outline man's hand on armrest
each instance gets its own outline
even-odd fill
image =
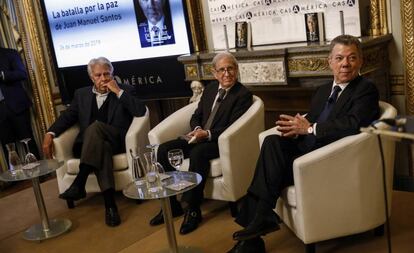
[[[42,147],[44,156],[48,159],[52,159],[53,157],[53,141],[54,135],[51,133],[46,133],[44,137]]]

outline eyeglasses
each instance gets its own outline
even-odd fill
[[[228,67],[226,68],[220,68],[215,70],[217,74],[218,73],[220,75],[224,75],[226,71],[229,74],[234,74],[235,72],[235,68],[233,67]]]

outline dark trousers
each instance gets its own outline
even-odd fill
[[[122,136],[119,129],[99,121],[95,121],[86,129],[84,134],[83,143],[75,143],[73,149],[75,156],[80,157],[80,163],[88,165],[94,168],[93,170],[97,178],[98,183],[102,192],[109,189],[115,189],[115,186],[113,170],[113,164],[112,155],[125,152],[125,137]]]
[[[164,143],[159,146],[157,156],[157,161],[163,166],[165,171],[173,171],[176,169],[170,165],[168,159],[168,151],[174,149],[182,149],[184,154],[184,158],[190,158],[189,171],[195,172],[201,175],[202,179],[201,183],[193,189],[183,194],[183,201],[187,202],[190,208],[197,208],[201,205],[203,198],[203,192],[205,184],[210,168],[210,160],[219,157],[219,150],[217,142],[203,142],[194,144],[190,144],[186,141],[181,139],[176,139]]]
[[[278,198],[285,187],[293,184],[293,173],[292,169],[294,159],[306,153],[299,148],[300,144],[300,140],[281,137],[277,135],[270,135],[265,138],[261,150],[256,166],[254,177],[251,184],[248,189],[248,193],[243,199],[238,217],[236,218],[236,222],[243,227],[247,226],[253,219],[257,215],[265,215],[264,219],[274,223],[276,218],[272,210],[275,206]]]
[[[15,113],[8,107],[4,101],[0,101],[0,140],[4,150],[6,157],[8,157],[8,153],[5,145],[8,143],[18,142],[23,139],[27,138],[31,138],[31,141],[29,141],[29,148],[32,153],[40,160],[39,153],[33,134],[30,117],[30,110],[28,109],[23,111],[19,113]]]

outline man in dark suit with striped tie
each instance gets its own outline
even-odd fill
[[[245,228],[233,233],[233,239],[239,242],[229,251],[234,253],[259,252],[265,252],[264,243],[260,236],[279,229],[278,218],[273,210],[283,188],[293,183],[292,167],[294,159],[313,150],[328,144],[345,136],[359,133],[360,128],[368,125],[379,116],[379,96],[375,84],[358,74],[363,62],[361,46],[357,38],[347,35],[341,35],[332,40],[328,60],[329,65],[333,73],[334,81],[320,86],[313,97],[310,110],[306,116],[297,115],[293,116],[287,115],[280,115],[280,119],[275,122],[282,135],[271,135],[265,138],[257,164],[254,177],[246,195],[242,202],[240,212],[235,221]]]
[[[188,203],[188,207],[185,213],[185,217],[180,229],[180,234],[186,234],[196,229],[201,221],[201,213],[200,206],[203,199],[203,192],[206,178],[210,169],[210,160],[219,157],[219,152],[218,139],[221,133],[241,116],[252,105],[252,94],[247,88],[237,81],[238,71],[238,64],[235,58],[231,53],[218,53],[213,59],[212,64],[214,68],[213,73],[217,80],[207,85],[202,95],[197,108],[193,114],[190,121],[190,126],[193,131],[187,134],[185,138],[180,138],[161,144],[158,149],[157,158],[167,172],[175,170],[169,163],[167,154],[169,150],[178,148],[183,150],[184,156],[190,158],[190,163],[189,170],[201,174],[202,181],[198,186],[191,190],[184,193],[182,200]],[[174,196],[170,198],[173,217],[179,216],[183,213],[181,206]],[[162,210],[150,221],[151,226],[164,223]],[[194,140],[189,142],[188,139]]]

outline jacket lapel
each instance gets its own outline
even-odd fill
[[[113,92],[109,93],[107,98],[108,102],[108,123],[112,122],[113,117],[114,117],[117,106],[117,99],[119,99],[114,96],[116,96]]]
[[[87,120],[86,124],[90,124],[89,123],[91,119],[92,107],[92,99],[96,99],[95,95],[92,91],[92,88],[91,88],[88,93],[85,97],[85,107],[86,116],[85,120]],[[83,106],[80,107],[80,108],[81,109]]]
[[[337,112],[341,111],[344,106],[349,100],[353,93],[353,91],[355,87],[359,81],[360,80],[360,76],[358,76],[358,77],[351,81],[345,89],[340,95],[331,113],[331,115],[335,115]]]
[[[215,116],[212,123],[212,125],[213,127],[215,123],[219,121],[219,119],[223,116],[225,111],[231,108],[232,102],[234,98],[234,95],[236,91],[238,88],[238,83],[236,83],[228,92],[225,97],[221,103]]]

